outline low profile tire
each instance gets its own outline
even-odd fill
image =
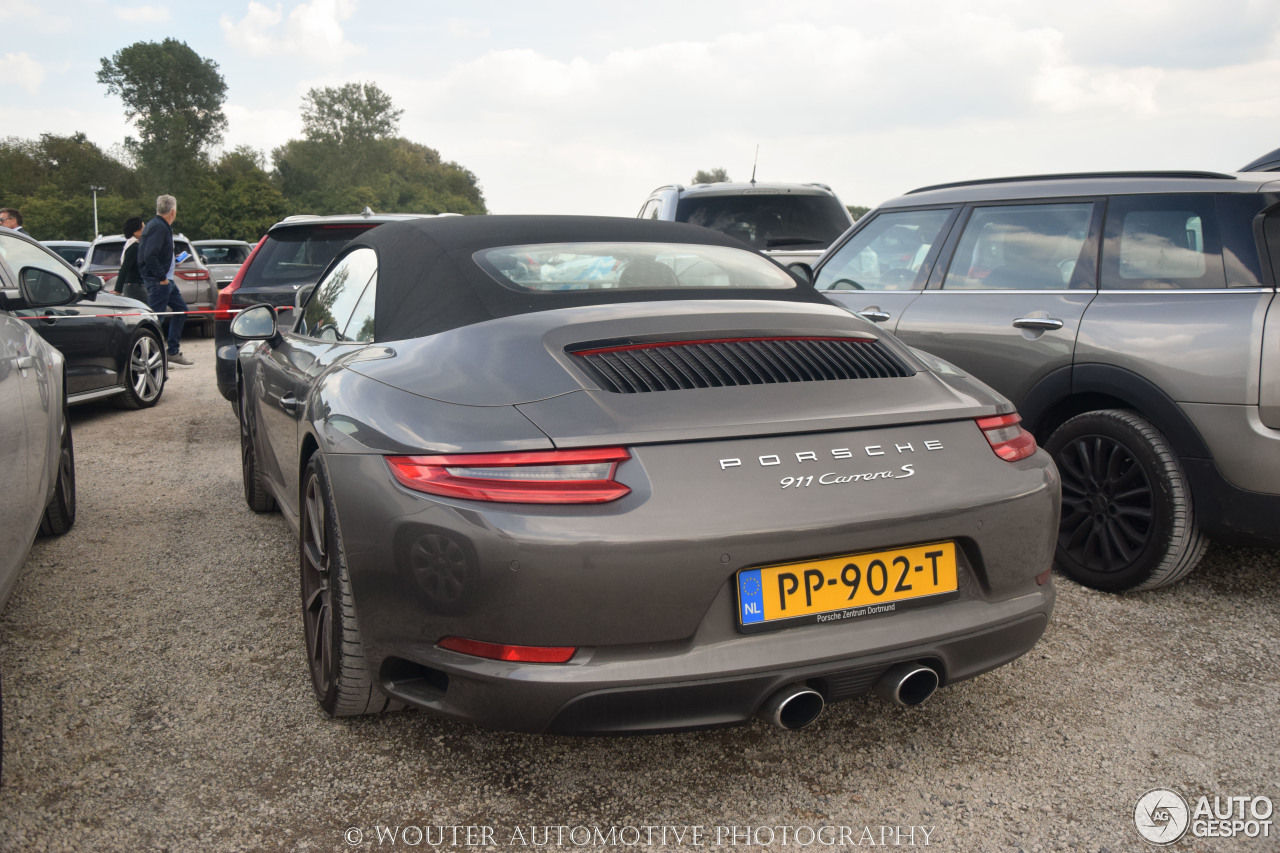
[[[152,407],[157,403],[162,395],[167,376],[167,371],[164,345],[157,336],[148,331],[140,331],[134,340],[124,367],[123,387],[125,391],[115,397],[122,408],[133,410]]]
[[[330,481],[322,454],[316,453],[309,460],[303,480],[303,502],[300,523],[300,575],[305,645],[314,692],[322,708],[330,715],[336,717],[370,714],[400,708],[400,704],[391,700],[376,687],[367,669]]]
[[[238,415],[241,447],[243,492],[246,503],[251,510],[257,513],[269,513],[276,509],[276,500],[267,488],[256,459],[256,453],[249,427],[242,413],[245,409],[243,403],[239,408]],[[237,397],[244,393],[240,390]]]
[[[1062,478],[1063,504],[1055,563],[1063,573],[1083,585],[1106,591],[1155,589],[1178,581],[1194,568],[1203,555],[1207,543],[1195,524],[1192,500],[1187,480],[1166,439],[1153,425],[1139,415],[1123,410],[1099,410],[1078,415],[1061,425],[1046,442],[1046,450],[1053,456]]]
[[[76,483],[73,440],[67,408],[64,403],[61,425],[59,460],[56,475],[56,481],[54,493],[44,511],[39,530],[40,535],[47,536],[61,535],[70,530],[74,523],[76,515]]]

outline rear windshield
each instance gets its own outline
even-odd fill
[[[199,253],[207,264],[240,264],[244,262],[250,250],[248,246],[231,245],[233,246],[199,246]]]
[[[762,189],[759,194],[727,196],[695,196],[681,199],[677,205],[676,220],[710,228],[739,240],[759,250],[792,249],[824,249],[851,226],[851,218],[835,197],[827,195],[767,194]]]
[[[475,255],[477,263],[508,289],[526,292],[555,292],[573,290],[647,290],[721,287],[783,289],[796,287],[795,281],[778,267],[758,255],[730,247],[689,244],[599,242],[522,245],[484,250]]]
[[[92,254],[86,267],[120,267],[125,241],[121,239],[108,242],[97,243],[92,248]],[[175,258],[186,251],[188,257],[179,266],[194,266],[196,262],[191,244],[187,240],[175,239],[174,244]]]
[[[317,225],[282,228],[269,233],[253,262],[246,271],[241,284],[241,288],[287,286],[297,286],[315,283],[323,271],[344,245],[355,237],[381,223],[352,223],[348,224]]]

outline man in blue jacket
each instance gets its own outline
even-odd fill
[[[190,366],[193,362],[180,352],[180,340],[188,308],[174,279],[174,257],[172,223],[176,219],[177,201],[172,195],[159,195],[156,201],[156,217],[147,224],[139,241],[137,263],[147,293],[150,308],[157,313],[169,313],[167,336],[167,357],[170,362]]]

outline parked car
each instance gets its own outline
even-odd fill
[[[306,215],[290,216],[270,228],[265,236],[256,244],[231,283],[218,291],[214,328],[216,381],[220,393],[235,405],[237,400],[235,378],[236,347],[229,330],[230,322],[238,310],[257,303],[266,303],[279,307],[293,307],[300,292],[305,295],[331,260],[350,239],[384,223],[424,216],[419,214],[376,214],[367,207],[361,214],[320,216]]]
[[[73,404],[109,397],[123,408],[136,409],[154,406],[160,398],[167,376],[165,349],[159,319],[144,303],[104,291],[102,281],[95,274],[78,272],[48,248],[21,234],[0,232],[0,248],[12,282],[21,270],[37,271],[47,279],[59,278],[72,293],[72,298],[53,304],[11,308],[10,314],[25,319],[39,335],[58,349],[65,358],[65,382],[67,398]]]
[[[847,209],[827,185],[815,183],[769,183],[752,181],[748,183],[724,182],[689,186],[669,185],[655,189],[639,211],[638,218],[685,222],[710,228],[733,237],[787,265],[798,262],[813,264],[830,244],[850,227],[853,221]]]
[[[88,249],[91,243],[87,241],[65,240],[54,240],[52,241],[42,241],[44,245],[55,251],[58,255],[78,269],[82,266]]]
[[[1149,589],[1172,583],[1191,571],[1204,553],[1205,538],[1280,545],[1280,315],[1275,308],[1276,264],[1280,262],[1280,177],[1270,173],[1234,174],[1171,172],[1064,175],[969,182],[921,189],[882,204],[839,241],[816,270],[817,290],[911,344],[945,359],[991,385],[1016,403],[1025,425],[1054,456],[1063,478],[1064,504],[1056,562],[1068,577],[1103,590]]]
[[[208,337],[214,323],[212,311],[215,306],[217,293],[209,271],[201,261],[192,243],[182,233],[174,236],[175,257],[185,252],[188,257],[175,265],[175,273],[181,292],[190,312],[186,320],[186,328],[193,328],[198,336]],[[96,238],[88,251],[83,271],[97,275],[103,280],[108,290],[112,290],[115,277],[118,273],[126,239],[122,234]]]
[[[198,240],[191,242],[199,259],[209,271],[217,290],[221,290],[231,283],[240,267],[248,257],[252,249],[251,243],[240,240]]]
[[[70,529],[76,517],[76,493],[73,440],[67,412],[63,356],[34,331],[31,321],[21,318],[20,311],[43,310],[72,302],[77,296],[62,276],[50,274],[43,266],[24,263],[25,251],[10,252],[12,239],[25,244],[27,239],[11,232],[0,232],[0,480],[6,492],[0,503],[0,611],[5,607],[36,534],[59,535]],[[0,711],[0,757],[2,761],[3,727]]]
[[[738,723],[759,714],[788,729],[807,725],[828,702],[874,690],[904,704],[1013,660],[1038,642],[1054,602],[1050,570],[1059,504],[1057,473],[1006,401],[972,379],[839,308],[739,241],[689,225],[618,218],[486,216],[392,222],[360,235],[337,253],[291,325],[279,326],[273,305],[249,306],[231,325],[241,346],[237,369],[245,499],[255,512],[279,507],[298,538],[305,646],[317,700],[330,715],[368,714],[406,703],[499,729],[565,732],[659,731]],[[596,272],[570,289],[545,269],[577,261]]]

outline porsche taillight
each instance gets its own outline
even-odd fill
[[[585,504],[609,502],[625,496],[631,490],[615,479],[617,466],[631,457],[625,448],[612,447],[570,450],[423,456],[387,456],[386,460],[393,476],[405,488],[433,495],[483,501],[546,504]]]
[[[1031,456],[1037,449],[1037,444],[1033,435],[1021,427],[1019,414],[1013,413],[976,419],[976,423],[998,457],[1010,462],[1017,461]]]

